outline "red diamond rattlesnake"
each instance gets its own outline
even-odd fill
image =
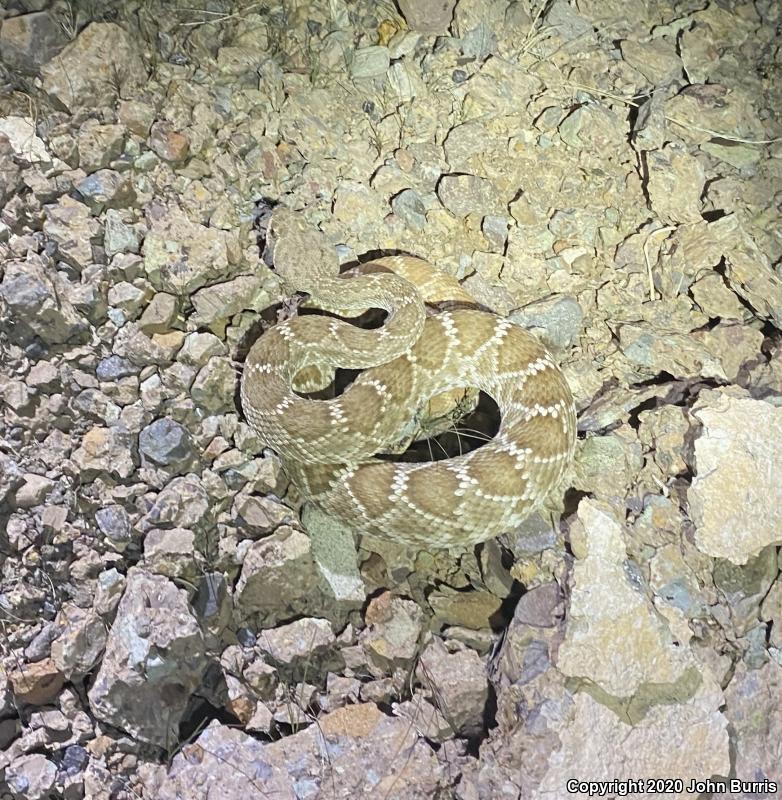
[[[307,291],[312,305],[328,311],[357,316],[369,307],[389,312],[382,329],[366,330],[330,317],[311,315],[293,317],[267,331],[249,350],[241,383],[241,401],[247,420],[267,445],[280,454],[287,472],[304,496],[357,532],[429,548],[466,546],[486,540],[514,527],[539,505],[560,479],[573,453],[576,429],[574,402],[564,377],[545,348],[527,331],[492,313],[470,309],[451,310],[427,317],[425,303],[448,301],[475,303],[456,280],[422,260],[406,256],[380,259],[363,266],[359,276],[340,277],[336,255],[323,236],[306,225],[299,214],[278,207],[271,219],[275,267],[287,291]],[[390,462],[372,457],[405,437],[430,398],[448,390],[466,387],[478,388],[494,399],[500,409],[500,428],[493,439],[474,451],[442,461],[419,463]],[[329,384],[337,367],[366,370],[339,396],[328,401],[303,398],[294,391],[311,391]]]

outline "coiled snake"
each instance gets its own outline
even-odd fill
[[[274,267],[287,291],[306,292],[315,307],[344,315],[358,315],[372,307],[389,313],[381,329],[366,330],[339,319],[317,315],[298,315],[271,328],[255,342],[247,357],[241,383],[241,403],[249,424],[282,459],[285,469],[304,497],[357,532],[428,548],[464,547],[489,539],[517,526],[557,484],[573,454],[576,432],[574,401],[566,381],[549,353],[531,333],[492,313],[465,307],[427,316],[426,303],[475,303],[455,280],[421,259],[405,256],[383,258],[362,266],[360,275],[341,277],[335,252],[322,235],[305,224],[301,216],[280,206],[272,215],[269,232],[274,242]],[[501,415],[498,433],[479,449],[444,460],[421,463],[392,462],[374,457],[407,437],[432,396],[464,387],[478,388],[495,400]],[[299,395],[328,386],[337,368],[364,370],[342,394],[331,400],[314,400]]]

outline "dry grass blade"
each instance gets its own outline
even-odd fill
[[[663,114],[666,120],[682,127],[702,132],[727,141],[757,146],[772,144],[782,141],[782,137],[770,139],[750,139],[707,128],[686,122],[676,117]],[[633,98],[628,98],[598,88],[569,81],[564,82],[569,87],[614,100],[638,109],[640,104]]]
[[[185,8],[181,10],[196,14],[201,14],[206,16],[213,15],[214,19],[206,19],[188,22],[183,22],[179,23],[179,27],[197,27],[209,24],[219,24],[232,19],[238,18],[259,7],[261,3],[255,2],[246,7],[232,13],[227,14],[223,12],[212,11],[205,9]]]

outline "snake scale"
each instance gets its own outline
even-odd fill
[[[490,539],[517,526],[559,482],[572,456],[576,437],[575,403],[565,379],[549,353],[533,335],[504,318],[476,308],[455,308],[427,315],[427,303],[476,304],[453,277],[412,256],[385,257],[363,265],[357,275],[341,276],[334,248],[296,212],[278,206],[269,223],[275,269],[286,291],[308,293],[310,305],[328,312],[355,317],[371,307],[388,312],[382,328],[366,330],[331,316],[300,314],[270,328],[251,346],[241,380],[241,402],[247,421],[264,443],[279,454],[289,477],[305,498],[356,532],[429,549],[464,547]],[[481,390],[495,400],[500,412],[499,430],[491,440],[475,450],[445,460],[411,463],[376,458],[406,436],[433,396],[466,386]],[[329,385],[337,368],[363,370],[341,395],[327,401],[300,396]]]

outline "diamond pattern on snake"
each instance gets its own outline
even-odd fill
[[[358,533],[430,549],[467,547],[510,531],[541,504],[561,479],[573,455],[576,436],[575,404],[563,375],[547,350],[532,334],[496,314],[475,308],[475,301],[456,280],[422,259],[406,256],[384,257],[360,266],[360,273],[341,277],[334,248],[296,212],[278,206],[269,222],[275,269],[286,291],[308,293],[310,306],[343,316],[358,316],[372,307],[388,313],[380,329],[363,329],[344,320],[316,314],[294,316],[266,331],[250,348],[241,382],[241,402],[246,419],[264,443],[280,455],[286,472],[305,498]],[[501,417],[496,436],[475,450],[443,460],[418,463],[379,459],[411,434],[431,400],[468,387],[482,391],[496,402]],[[300,396],[329,386],[337,369],[363,370],[342,394],[323,401]],[[439,313],[427,314],[427,303],[454,306]]]

